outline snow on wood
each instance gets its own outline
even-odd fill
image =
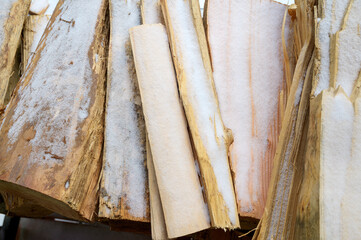
[[[50,18],[49,16],[43,15],[31,15],[26,18],[23,34],[22,61],[22,70],[24,73],[29,63],[29,60],[35,53],[36,48],[42,36]]]
[[[342,220],[343,214],[343,209],[350,206],[343,205],[343,200],[348,197],[345,193],[346,187],[346,180],[350,165],[352,146],[352,140],[354,112],[352,103],[342,90],[338,89],[335,93],[329,92],[325,92],[322,99],[321,114],[320,122],[321,126],[320,139],[320,185],[320,239],[344,239],[342,228],[347,229],[347,226],[343,226]],[[357,185],[350,183],[350,187]],[[352,179],[353,175],[348,177]]]
[[[331,74],[334,76],[331,80],[331,87],[337,88],[335,87],[341,86],[349,97],[351,94],[361,69],[361,32],[360,28],[361,22],[361,0],[354,0],[349,3],[343,19],[343,23],[341,29],[336,34],[333,41],[334,45],[331,48],[333,54],[332,59],[334,63],[331,69]]]
[[[313,53],[314,45],[313,30],[314,16],[312,11],[306,11],[306,9],[313,9],[313,2],[308,2],[296,1],[297,7],[295,14],[296,17],[294,25],[294,49],[297,60],[290,91],[288,95],[287,104],[284,114],[279,140],[276,151],[269,190],[264,214],[259,227],[255,235],[255,239],[287,239],[292,234],[295,213],[294,205],[292,201],[298,193],[298,184],[301,178],[299,176],[299,166],[303,166],[304,162],[303,158],[299,158],[299,150],[304,148],[304,140],[305,126],[307,126],[307,115],[309,107],[309,100],[311,92],[312,83],[314,55]]]
[[[148,173],[149,191],[150,207],[151,227],[151,231],[152,239],[157,240],[164,240],[168,239],[163,209],[162,205],[154,167],[151,150],[148,137],[147,138],[147,150],[146,148],[147,156],[147,167]],[[158,0],[141,0],[141,8],[142,24],[150,24],[163,23],[163,19],[160,4]]]
[[[14,74],[14,67],[16,60],[16,53],[21,40],[21,34],[26,16],[27,16],[30,4],[30,0],[2,0],[0,7],[0,112],[2,108],[3,109],[9,100],[9,96],[13,89],[13,87],[9,88],[9,81],[16,82],[20,79],[19,78],[11,79],[12,74],[17,75],[17,73]],[[14,86],[16,84],[10,84],[10,86]]]
[[[23,35],[22,48],[22,68],[23,72],[25,71],[27,66],[28,66],[29,60],[35,53],[36,49],[43,34],[55,8],[59,0],[51,0],[46,11],[44,14],[33,15],[29,15],[26,19],[24,27]],[[32,4],[35,2],[33,0]]]
[[[0,131],[0,189],[33,201],[40,205],[67,217],[83,220],[92,220],[95,216],[94,212],[96,207],[99,176],[101,168],[101,163],[100,159],[103,140],[103,128],[104,114],[103,110],[105,95],[106,51],[108,27],[106,23],[107,0],[77,0],[65,1],[61,0],[58,5],[50,22],[39,44],[38,51],[22,78],[14,96],[6,109]]]
[[[161,2],[163,13],[167,27],[175,67],[177,74],[180,93],[197,155],[203,180],[212,226],[218,228],[227,228],[231,229],[239,227],[239,223],[235,196],[229,164],[228,153],[228,149],[233,139],[231,131],[224,126],[220,113],[217,96],[214,85],[210,59],[199,6],[199,2],[195,0],[180,1],[172,0],[162,0]]]
[[[102,176],[99,209],[99,217],[105,220],[128,220],[140,222],[149,222],[149,202],[147,182],[146,163],[146,155],[145,126],[132,53],[129,35],[129,29],[141,23],[139,0],[110,0],[110,21],[111,29],[108,66],[107,99],[106,107],[105,128],[105,139]]]
[[[298,225],[294,236],[297,239],[357,239],[358,234],[361,224],[360,214],[361,210],[355,203],[359,196],[360,190],[358,172],[360,171],[361,163],[359,153],[360,141],[358,128],[360,128],[360,98],[356,98],[354,103],[349,99],[341,87],[335,90],[333,89],[325,90],[316,98],[311,100],[310,123],[310,134],[309,143],[306,154],[307,158],[305,169],[306,176],[301,191],[300,207],[304,209],[297,214],[298,220]]]
[[[281,125],[280,109],[284,109],[281,97],[286,86],[284,68],[284,62],[281,39],[283,18],[287,6],[271,1],[229,1],[213,0],[207,2],[206,19],[207,33],[211,55],[215,85],[219,100],[220,109],[225,125],[231,129],[235,140],[232,145],[230,154],[239,213],[240,217],[249,217],[260,219],[264,211],[275,152]],[[285,39],[289,30],[287,27]]]
[[[351,158],[346,166],[340,167],[339,160],[335,160],[334,164],[339,165],[334,168],[339,169],[339,175],[344,181],[344,186],[340,186],[345,191],[335,192],[339,189],[331,188],[334,194],[339,194],[344,193],[338,198],[342,201],[337,207],[342,207],[338,212],[342,214],[340,218],[341,224],[337,227],[338,233],[337,231],[333,237],[339,235],[343,239],[357,239],[361,234],[361,206],[357,204],[361,196],[361,174],[360,176],[361,168],[361,98],[358,94],[358,98],[353,102],[354,106],[354,116],[353,125]],[[331,221],[325,222],[325,226],[329,229],[333,222],[332,218]],[[339,179],[335,179],[337,184],[340,184]]]
[[[162,203],[166,227],[169,239],[183,236],[206,229],[210,227],[208,212],[203,197],[194,159],[192,148],[182,105],[179,99],[176,79],[167,36],[165,28],[160,24],[154,25],[144,25],[130,29],[133,51],[147,129],[160,196]]]
[[[319,1],[318,16],[316,30],[316,49],[317,53],[316,66],[315,83],[313,87],[313,95],[316,96],[323,90],[327,89],[329,87],[333,77],[330,73],[330,69],[334,63],[335,59],[331,57],[332,52],[331,45],[333,45],[331,40],[336,33],[340,30],[341,26],[349,1],[350,0],[323,0]]]
[[[356,147],[350,151],[350,139],[345,139],[347,131],[343,128],[349,128],[350,122],[346,119],[351,116],[345,112],[352,101],[355,106],[355,116],[358,116],[357,103],[361,85],[360,64],[358,53],[360,36],[358,32],[359,16],[355,13],[360,11],[360,1],[338,1],[332,4],[342,6],[342,11],[333,10],[333,14],[339,14],[337,28],[331,36],[330,53],[331,64],[329,70],[331,87],[338,86],[346,90],[327,90],[318,97],[311,100],[309,139],[305,161],[305,173],[303,177],[303,181],[299,195],[295,236],[299,239],[329,238],[352,239],[350,232],[360,227],[360,221],[357,216],[361,212],[349,201],[360,191],[352,180],[348,180],[347,185],[345,179],[357,179],[353,173],[350,166],[357,172],[358,167]],[[334,108],[334,115],[325,115],[327,111]],[[334,125],[341,117],[345,117],[342,124]],[[357,134],[353,136],[352,144],[357,145]],[[343,162],[335,161],[334,157],[340,157],[341,153]],[[326,11],[325,5],[321,5],[321,12]],[[357,128],[355,119],[353,134]],[[331,195],[334,202],[327,200]],[[333,225],[329,229],[331,220]],[[325,105],[326,99],[329,103]]]
[[[161,10],[160,1],[158,0],[141,0],[141,7],[142,23],[145,24],[150,24],[163,23],[163,18]]]
[[[48,9],[49,5],[49,4],[48,0],[32,0],[31,3],[29,11],[31,14],[40,15],[44,14],[47,9]]]

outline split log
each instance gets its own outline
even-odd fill
[[[106,51],[108,27],[106,20],[107,0],[93,0],[89,1],[75,0],[67,1],[61,0],[58,5],[40,42],[37,53],[23,76],[14,96],[6,109],[0,131],[0,190],[16,195],[67,217],[82,220],[93,220],[96,206],[101,163],[100,158],[103,140],[103,124],[104,118],[103,109],[105,97]]]
[[[19,74],[16,78],[11,78],[13,75],[16,76],[17,72],[14,73],[14,67],[16,63],[16,55],[21,39],[21,33],[23,28],[24,22],[29,10],[30,4],[30,0],[5,0],[1,2],[0,11],[0,78],[0,111],[5,107],[9,100],[9,95],[10,96],[16,84],[19,79]]]
[[[115,226],[120,226],[119,221],[129,221],[129,227],[133,224],[149,224],[149,204],[148,187],[146,167],[146,145],[145,126],[134,64],[133,59],[129,35],[129,28],[139,25],[141,21],[139,0],[110,0],[110,41],[108,67],[107,98],[106,106],[105,127],[105,138],[102,175],[101,187],[99,203],[99,218],[103,221],[113,221]]]
[[[20,78],[20,73],[25,72],[25,68],[28,64],[28,58],[35,53],[35,50],[50,18],[49,11],[53,11],[57,3],[53,0],[50,6],[47,1],[43,8],[46,15],[31,15],[26,18],[22,36],[21,46],[19,47],[14,66],[13,74],[9,82],[8,90],[5,100],[6,103],[10,100],[11,94],[17,83]],[[53,212],[47,209],[35,204],[31,201],[23,199],[14,195],[7,193],[2,193],[6,206],[7,214],[12,216],[29,217],[44,217],[49,215]],[[32,0],[30,7],[30,12],[34,13],[36,8],[41,9],[37,5],[34,10],[34,4],[38,1]]]
[[[294,28],[294,51],[297,58],[297,63],[293,74],[293,78],[282,123],[282,127],[279,140],[276,151],[267,201],[264,214],[253,239],[288,239],[293,228],[294,216],[292,211],[295,206],[291,200],[296,198],[300,179],[297,167],[304,164],[304,159],[299,156],[300,148],[304,149],[303,143],[305,128],[307,125],[307,116],[309,109],[309,101],[312,85],[314,50],[314,34],[313,30],[314,22],[313,8],[314,2],[310,2],[296,1],[297,6]]]
[[[295,236],[298,239],[338,239],[357,239],[359,235],[359,231],[361,224],[360,214],[361,210],[355,203],[360,196],[361,188],[359,184],[359,172],[361,168],[361,164],[359,151],[361,140],[359,136],[360,123],[360,107],[361,99],[357,98],[354,105],[342,88],[336,90],[332,89],[323,91],[320,95],[311,101],[311,123],[314,127],[310,128],[310,132],[312,136],[307,153],[310,158],[307,162],[305,173],[308,174],[307,182],[303,183],[310,189],[303,188],[301,192],[304,201],[302,206],[309,209],[297,215],[301,225],[297,229]]]
[[[161,202],[160,195],[153,162],[151,150],[148,137],[147,138],[147,150],[146,148],[147,156],[147,168],[148,172],[149,192],[150,209],[151,227],[151,234],[153,240],[167,240],[168,238],[164,216],[163,207]],[[150,24],[163,23],[163,19],[160,5],[159,0],[141,0],[141,8],[142,24]]]
[[[287,87],[284,68],[284,59],[282,51],[282,34],[283,17],[287,9],[287,6],[271,1],[230,1],[212,0],[207,2],[206,17],[207,34],[211,56],[215,86],[217,91],[222,117],[226,126],[233,130],[234,141],[231,147],[230,156],[238,207],[238,212],[241,218],[261,219],[265,207],[275,152],[281,127],[281,111],[285,109],[286,89]],[[289,28],[289,22],[286,26],[285,39],[288,40]]]
[[[351,203],[360,191],[353,181],[345,183],[346,179],[358,179],[353,171],[358,171],[357,148],[353,146],[357,143],[357,135],[353,134],[353,140],[348,139],[351,135],[341,138],[350,124],[347,120],[348,115],[344,112],[353,102],[355,115],[353,130],[354,134],[358,128],[356,125],[358,112],[358,99],[361,82],[361,70],[358,53],[360,48],[360,37],[357,32],[358,28],[359,16],[355,13],[360,11],[361,1],[351,1],[343,4],[343,11],[336,11],[340,18],[339,29],[334,35],[320,35],[319,38],[331,38],[330,52],[331,66],[327,73],[330,77],[330,87],[340,86],[348,90],[344,91],[339,89],[335,91],[333,88],[322,93],[317,97],[311,100],[311,105],[309,135],[303,181],[300,191],[297,209],[297,220],[294,238],[299,239],[339,238],[351,239],[358,234],[356,229],[360,228],[359,211],[356,206]],[[334,162],[335,150],[341,151],[342,164]],[[326,115],[330,108],[336,110],[337,104],[338,117]],[[351,153],[348,149],[338,149],[346,146],[348,142],[353,141]],[[341,124],[331,126],[343,117],[347,118]],[[329,144],[327,149],[322,142],[329,143],[334,140],[333,147]],[[326,11],[325,6],[321,6],[320,12]],[[324,56],[320,61],[329,61]],[[333,204],[326,198],[331,196]],[[335,134],[331,136],[325,135],[326,129],[328,134]],[[332,219],[332,229],[328,228]],[[353,169],[347,171],[347,178],[345,168]],[[341,201],[342,193],[345,197]],[[329,186],[331,181],[333,186]],[[351,155],[351,159],[347,156]]]
[[[166,224],[168,237],[173,238],[184,236],[206,229],[210,227],[208,211],[203,198],[201,187],[197,173],[193,153],[183,109],[179,97],[174,69],[167,36],[165,29],[161,24],[136,26],[130,30],[130,34],[140,90],[147,129],[156,176]]]
[[[190,129],[200,167],[211,220],[212,226],[218,228],[230,229],[239,228],[239,222],[233,183],[229,166],[228,151],[229,147],[233,140],[231,131],[224,126],[221,116],[214,84],[210,58],[205,34],[203,26],[199,4],[198,0],[175,1],[177,0],[162,0],[161,5],[168,32],[181,97]]]

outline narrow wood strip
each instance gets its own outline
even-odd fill
[[[166,24],[175,66],[180,93],[187,118],[198,159],[205,189],[212,226],[218,228],[227,228],[231,229],[239,227],[239,222],[232,178],[229,165],[228,152],[229,145],[232,143],[232,136],[231,131],[224,126],[220,113],[217,96],[214,84],[210,59],[198,1],[196,0],[179,1],[173,0],[162,0],[161,3],[164,17]]]

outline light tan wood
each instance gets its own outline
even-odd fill
[[[5,0],[1,3],[0,10],[0,79],[0,113],[2,108],[3,109],[10,99],[10,96],[20,76],[18,72],[14,72],[14,68],[16,64],[16,55],[21,39],[21,33],[23,28],[24,22],[29,10],[31,0]]]
[[[248,217],[258,221],[262,216],[266,202],[273,162],[284,113],[286,96],[291,85],[291,73],[289,53],[289,40],[292,35],[289,18],[287,19],[287,6],[271,1],[231,1],[213,0],[206,3],[207,7],[205,21],[207,28],[207,37],[211,56],[214,80],[219,102],[222,117],[227,127],[231,128],[234,138],[230,151],[230,157],[239,215],[246,222]],[[267,10],[268,14],[264,14]]]
[[[147,141],[147,160],[148,178],[149,184],[150,206],[151,228],[152,240],[167,240],[168,238],[165,222],[163,209],[160,197],[159,190],[156,178],[154,166],[150,147],[148,138]]]
[[[208,211],[204,201],[194,159],[183,108],[179,98],[176,79],[166,31],[164,26],[160,24],[136,26],[130,30],[132,46],[146,124],[153,162],[163,208],[165,222],[168,238],[174,238],[184,236],[206,229],[210,227]]]
[[[170,42],[180,93],[199,163],[208,205],[212,226],[217,228],[232,229],[240,227],[239,223],[236,202],[229,164],[228,153],[229,147],[233,140],[231,131],[224,126],[220,113],[217,96],[213,80],[211,63],[200,11],[199,2],[195,0],[180,1],[170,0],[162,0],[161,4]]]
[[[103,157],[102,178],[100,187],[99,206],[99,212],[98,217],[103,221],[114,221],[114,226],[121,225],[120,221],[130,221],[129,225],[133,224],[150,223],[149,208],[148,181],[146,169],[146,132],[134,63],[129,35],[129,28],[141,24],[140,7],[140,0],[110,0],[110,39],[108,65],[107,94],[105,125],[104,153]]]
[[[329,239],[334,237],[336,239],[357,239],[360,234],[357,234],[361,222],[359,216],[361,210],[354,201],[359,197],[360,188],[357,180],[360,166],[359,161],[359,150],[360,139],[358,130],[360,125],[359,104],[359,99],[357,98],[352,102],[340,86],[339,88],[335,89],[324,90],[319,96],[311,101],[310,123],[313,124],[309,129],[310,141],[308,145],[306,162],[304,176],[304,181],[300,193],[298,204],[296,231],[294,237],[296,239]],[[341,157],[343,162],[338,162]]]
[[[101,164],[100,158],[103,140],[103,131],[105,90],[106,56],[104,45],[107,45],[108,26],[106,22],[107,1],[103,0],[81,1],[77,0],[67,1],[62,0],[57,7],[51,20],[40,42],[37,53],[23,76],[14,96],[6,109],[0,131],[0,189],[33,202],[67,217],[82,220],[94,220]],[[80,5],[84,11],[79,14]],[[70,19],[63,19],[66,14]]]
[[[295,239],[315,239],[314,237],[319,235],[319,172],[320,168],[319,164],[320,154],[320,138],[321,124],[320,119],[321,115],[323,94],[321,93],[316,98],[312,99],[310,104],[309,125],[305,163],[304,172],[302,177],[303,181],[300,188],[299,199],[296,199],[298,205],[296,215],[296,220],[294,236]]]
[[[163,209],[160,197],[160,195],[154,167],[151,150],[148,137],[147,138],[147,150],[146,148],[147,156],[147,167],[148,173],[149,191],[150,207],[151,229],[152,239],[157,240],[164,240],[168,239]],[[164,23],[160,4],[159,0],[141,0],[141,8],[142,24],[149,24]]]

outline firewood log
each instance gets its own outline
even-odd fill
[[[324,16],[319,25],[316,36],[317,56],[315,76],[314,94],[311,100],[310,123],[308,134],[308,141],[304,169],[303,181],[300,187],[297,204],[295,231],[294,235],[295,239],[352,239],[358,236],[357,232],[361,225],[359,217],[360,211],[354,203],[360,191],[356,171],[359,171],[360,158],[358,154],[358,131],[359,100],[361,81],[361,68],[359,55],[361,39],[358,30],[358,25],[361,24],[359,14],[361,7],[361,1],[351,0],[353,1],[323,1],[319,4],[318,13]],[[331,27],[332,32],[323,32],[321,23],[326,24]],[[321,86],[322,74],[326,76],[326,80],[330,82],[327,86]],[[323,61],[330,66],[327,70],[322,68]],[[329,55],[322,55],[322,50],[329,53]],[[327,18],[326,12],[331,12]]]
[[[296,198],[300,179],[299,166],[303,166],[305,158],[299,157],[300,149],[304,149],[304,140],[305,126],[307,126],[307,116],[309,109],[309,100],[311,92],[314,64],[314,18],[313,11],[314,2],[310,2],[296,1],[297,7],[296,11],[293,15],[296,17],[294,25],[294,43],[293,47],[297,61],[295,69],[292,78],[292,82],[283,119],[279,142],[277,146],[271,178],[270,186],[264,214],[254,236],[254,239],[288,239],[293,229],[295,206],[291,200]]]
[[[167,229],[168,238],[174,238],[184,236],[206,229],[210,227],[208,211],[204,201],[193,155],[192,148],[182,105],[179,99],[177,84],[166,31],[163,25],[159,24],[137,26],[130,30],[133,51],[145,118],[154,166]]]
[[[214,84],[210,58],[205,33],[203,26],[199,4],[198,0],[175,1],[177,0],[162,0],[161,5],[169,37],[180,93],[200,167],[210,215],[212,226],[216,228],[232,229],[240,227],[237,211],[236,201],[229,163],[228,154],[229,147],[233,140],[232,134],[230,130],[226,128],[221,117],[217,96]]]
[[[110,0],[110,39],[108,69],[106,112],[105,121],[105,137],[102,176],[99,204],[99,218],[103,221],[114,221],[114,227],[121,227],[119,221],[129,221],[129,228],[133,221],[135,225],[142,224],[149,224],[149,204],[148,187],[146,167],[146,142],[145,127],[132,53],[129,35],[129,28],[141,24],[140,5],[139,0]]]
[[[285,107],[286,90],[287,86],[284,68],[284,61],[281,36],[282,32],[283,17],[287,8],[286,6],[269,0],[263,1],[230,1],[213,0],[207,1],[206,16],[205,20],[207,28],[207,34],[211,56],[215,86],[217,91],[222,117],[226,126],[232,130],[234,141],[231,147],[230,156],[238,207],[238,212],[241,218],[247,218],[260,219],[264,211],[274,158],[282,121],[282,111]],[[287,41],[290,28],[289,22],[286,26],[285,38]]]
[[[148,172],[149,194],[150,207],[151,229],[152,240],[164,240],[168,239],[162,204],[161,202],[159,190],[156,178],[155,172],[149,140],[147,137],[147,168]],[[142,24],[149,24],[164,23],[162,14],[159,0],[141,0],[141,8]]]
[[[92,220],[95,215],[101,165],[101,153],[103,141],[103,133],[106,67],[106,50],[108,35],[108,26],[106,16],[107,0],[93,0],[89,1],[77,0],[65,1],[61,0],[58,5],[40,42],[37,52],[22,78],[5,112],[0,131],[0,190],[16,195],[67,217],[82,220]]]

